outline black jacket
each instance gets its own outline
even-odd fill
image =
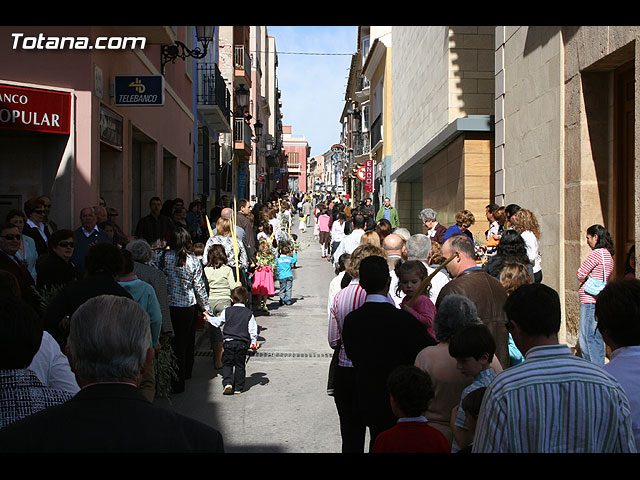
[[[130,453],[141,452],[155,453],[160,452],[195,452],[224,453],[223,438],[218,431],[207,425],[164,408],[149,403],[135,386],[125,384],[96,384],[84,388],[66,403],[43,410],[0,429],[0,452],[103,452],[107,453],[122,452]]]

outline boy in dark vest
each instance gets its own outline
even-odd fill
[[[234,288],[231,292],[232,306],[228,307],[217,317],[209,317],[208,322],[217,327],[222,327],[223,339],[224,339],[222,360],[223,390],[223,395],[231,395],[243,392],[245,381],[245,369],[246,357],[249,346],[254,351],[257,347],[257,324],[252,310],[245,306],[248,298],[248,291],[244,286]]]

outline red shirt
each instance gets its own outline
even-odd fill
[[[399,421],[395,426],[379,434],[376,438],[372,452],[375,453],[450,453],[451,449],[449,443],[443,434],[438,430],[431,426],[425,421]]]

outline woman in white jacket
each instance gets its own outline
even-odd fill
[[[512,226],[522,237],[525,241],[527,250],[527,255],[533,267],[534,281],[539,284],[542,280],[542,276],[541,257],[539,248],[540,228],[537,220],[533,212],[527,209],[520,209],[515,215],[511,217]]]

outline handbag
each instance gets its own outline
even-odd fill
[[[584,291],[592,296],[596,296],[603,290],[606,285],[607,284],[593,277],[589,276],[585,284]]]
[[[606,282],[600,280],[593,277],[589,276],[585,284],[584,291],[589,294],[593,296],[597,296],[606,286]],[[604,258],[602,259],[603,267],[603,280],[604,278]]]

